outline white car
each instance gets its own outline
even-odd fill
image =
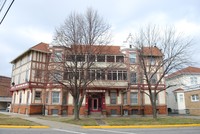
[[[11,107],[11,105],[10,105],[6,108],[6,112],[9,112]]]

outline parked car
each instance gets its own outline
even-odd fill
[[[6,112],[10,112],[11,105],[10,105],[6,108]]]

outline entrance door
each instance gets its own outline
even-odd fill
[[[97,111],[98,109],[98,98],[92,98],[92,110]]]

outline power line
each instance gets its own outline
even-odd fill
[[[4,0],[3,4],[0,10],[0,14],[2,10],[7,0]]]
[[[0,24],[1,25],[3,21],[11,7],[14,1],[15,0],[12,0],[12,1],[8,8],[1,21]],[[3,4],[3,6],[4,6],[4,5]]]

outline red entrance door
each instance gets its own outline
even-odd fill
[[[91,94],[88,94],[88,97],[86,99],[86,110],[87,108],[89,113],[92,112],[99,112],[103,109],[101,108],[105,109],[105,101],[104,103],[105,99],[105,98],[102,93],[95,93]]]
[[[99,99],[97,98],[92,98],[92,111],[98,111],[98,106],[99,108],[98,103]]]

